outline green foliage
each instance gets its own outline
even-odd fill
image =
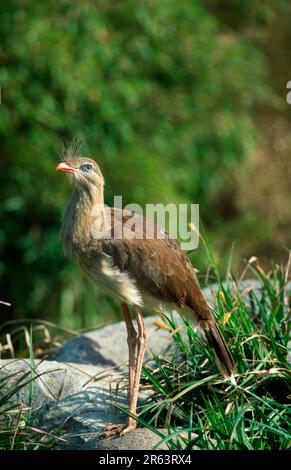
[[[70,190],[63,178],[54,171],[62,141],[74,136],[84,139],[91,155],[98,160],[106,178],[106,203],[112,203],[113,194],[123,194],[124,203],[169,202],[191,201],[200,203],[203,220],[211,227],[222,222],[224,215],[217,209],[221,193],[232,187],[254,145],[256,128],[253,118],[254,107],[268,95],[265,58],[256,41],[243,34],[230,32],[215,10],[207,9],[203,1],[135,1],[115,2],[86,0],[78,2],[52,0],[19,2],[15,0],[0,4],[2,23],[0,30],[2,53],[0,76],[2,99],[0,114],[1,156],[0,169],[1,198],[0,211],[0,258],[1,298],[13,302],[13,317],[47,318],[74,328],[106,320],[110,311],[111,318],[118,311],[111,299],[87,284],[77,268],[64,259],[58,237],[61,214]],[[236,22],[238,11],[234,2],[231,11]],[[249,18],[256,21],[257,9]],[[243,22],[247,30],[247,12]],[[11,314],[3,310],[3,318]]]

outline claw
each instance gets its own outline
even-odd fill
[[[135,420],[133,420],[126,424],[111,424],[107,425],[105,431],[100,435],[99,439],[103,439],[116,436],[123,436],[135,430],[137,426],[137,424]]]

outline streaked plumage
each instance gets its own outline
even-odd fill
[[[122,304],[131,305],[139,312],[139,308],[145,306],[154,306],[178,311],[195,321],[204,333],[206,339],[214,351],[220,368],[225,375],[231,376],[234,370],[234,362],[224,339],[201,292],[195,271],[186,254],[181,250],[179,242],[173,238],[160,227],[146,220],[138,214],[116,208],[105,208],[103,201],[104,180],[99,167],[91,158],[77,156],[76,149],[69,147],[62,156],[62,162],[57,169],[69,172],[75,186],[74,191],[64,216],[61,236],[65,251],[72,257],[93,280],[118,298]],[[149,224],[153,236],[152,239],[144,239],[145,223]],[[116,238],[111,235],[114,229]]]

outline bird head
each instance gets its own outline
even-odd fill
[[[74,147],[70,146],[63,150],[61,161],[56,168],[56,171],[61,171],[67,173],[75,185],[76,186],[81,188],[94,190],[95,189],[102,189],[104,186],[104,179],[99,166],[95,161],[88,157],[80,156],[76,153]]]

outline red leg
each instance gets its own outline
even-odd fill
[[[137,340],[137,336],[131,317],[128,307],[125,303],[121,305],[126,325],[127,331],[127,340],[129,352],[129,363],[128,365],[129,369],[128,404],[130,410],[132,396],[132,392],[134,384],[135,357],[135,353]]]
[[[137,334],[133,324],[129,310],[127,304],[121,304],[122,310],[124,317],[126,325],[127,331],[127,338],[129,354],[129,365],[128,363],[129,371],[128,396],[128,407],[130,411],[132,408],[133,393],[135,382],[135,355],[137,340]],[[104,438],[116,435],[121,434],[125,431],[128,432],[136,428],[136,420],[131,417],[129,417],[126,425],[108,425],[105,431],[102,435]]]
[[[136,363],[134,378],[134,383],[133,385],[129,410],[132,415],[136,415],[137,402],[139,389],[141,372],[148,336],[142,315],[139,307],[135,306],[137,324],[138,328],[138,337],[137,339],[138,347]],[[121,435],[123,435],[134,430],[138,424],[135,419],[129,416],[128,425],[126,428],[121,431]]]

